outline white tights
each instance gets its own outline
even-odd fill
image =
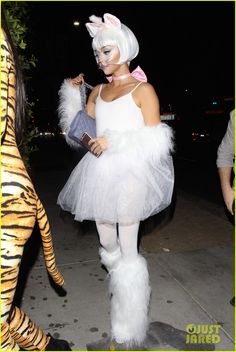
[[[109,252],[114,252],[120,245],[122,256],[127,257],[137,256],[138,252],[137,243],[138,238],[139,222],[128,225],[122,225],[118,224],[118,234],[117,232],[117,228],[116,224],[96,223],[100,241],[100,243],[105,250]],[[117,241],[119,237],[119,242]]]

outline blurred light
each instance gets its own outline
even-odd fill
[[[162,121],[165,120],[175,120],[176,118],[176,114],[165,113],[165,112],[161,115],[160,116]]]
[[[54,132],[50,132],[44,131],[45,132],[40,132],[39,135],[42,136],[47,136],[52,137],[50,136],[55,136],[55,133]]]
[[[193,142],[194,141],[198,141],[200,137],[201,138],[205,138],[209,137],[209,133],[205,133],[205,132],[203,133],[193,132],[191,133],[192,137]]]
[[[196,141],[198,139],[199,133],[195,132],[192,132],[192,141]]]
[[[78,21],[74,21],[73,24],[75,26],[79,26],[80,24],[80,22]]]

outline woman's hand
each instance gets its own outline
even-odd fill
[[[70,80],[72,81],[70,81],[72,85],[79,86],[84,83],[84,75],[85,74],[81,73],[79,75],[72,79]]]
[[[102,137],[100,138],[96,138],[92,139],[89,141],[89,145],[91,145],[91,150],[94,154],[99,155],[104,151],[106,150],[108,146],[108,142],[107,142],[106,138]]]
[[[235,198],[235,196],[233,188],[229,186],[230,187],[228,187],[224,189],[223,190],[223,196],[226,206],[228,210],[231,214],[232,215],[234,215],[233,203]]]

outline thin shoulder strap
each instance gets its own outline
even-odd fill
[[[103,88],[103,84],[101,84],[99,88],[99,91],[98,96],[100,96],[102,88]]]
[[[131,94],[144,82],[140,82],[131,90],[130,94]]]

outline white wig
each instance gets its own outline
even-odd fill
[[[90,34],[93,38],[92,45],[93,49],[96,50],[100,49],[105,46],[109,45],[113,45],[118,47],[120,54],[120,58],[118,64],[121,64],[127,62],[129,63],[132,60],[138,55],[139,49],[139,45],[137,39],[134,34],[126,25],[122,24],[118,18],[110,14],[105,13],[104,16],[104,22],[102,22],[102,19],[93,15],[89,18],[92,23],[86,23],[86,26]]]

